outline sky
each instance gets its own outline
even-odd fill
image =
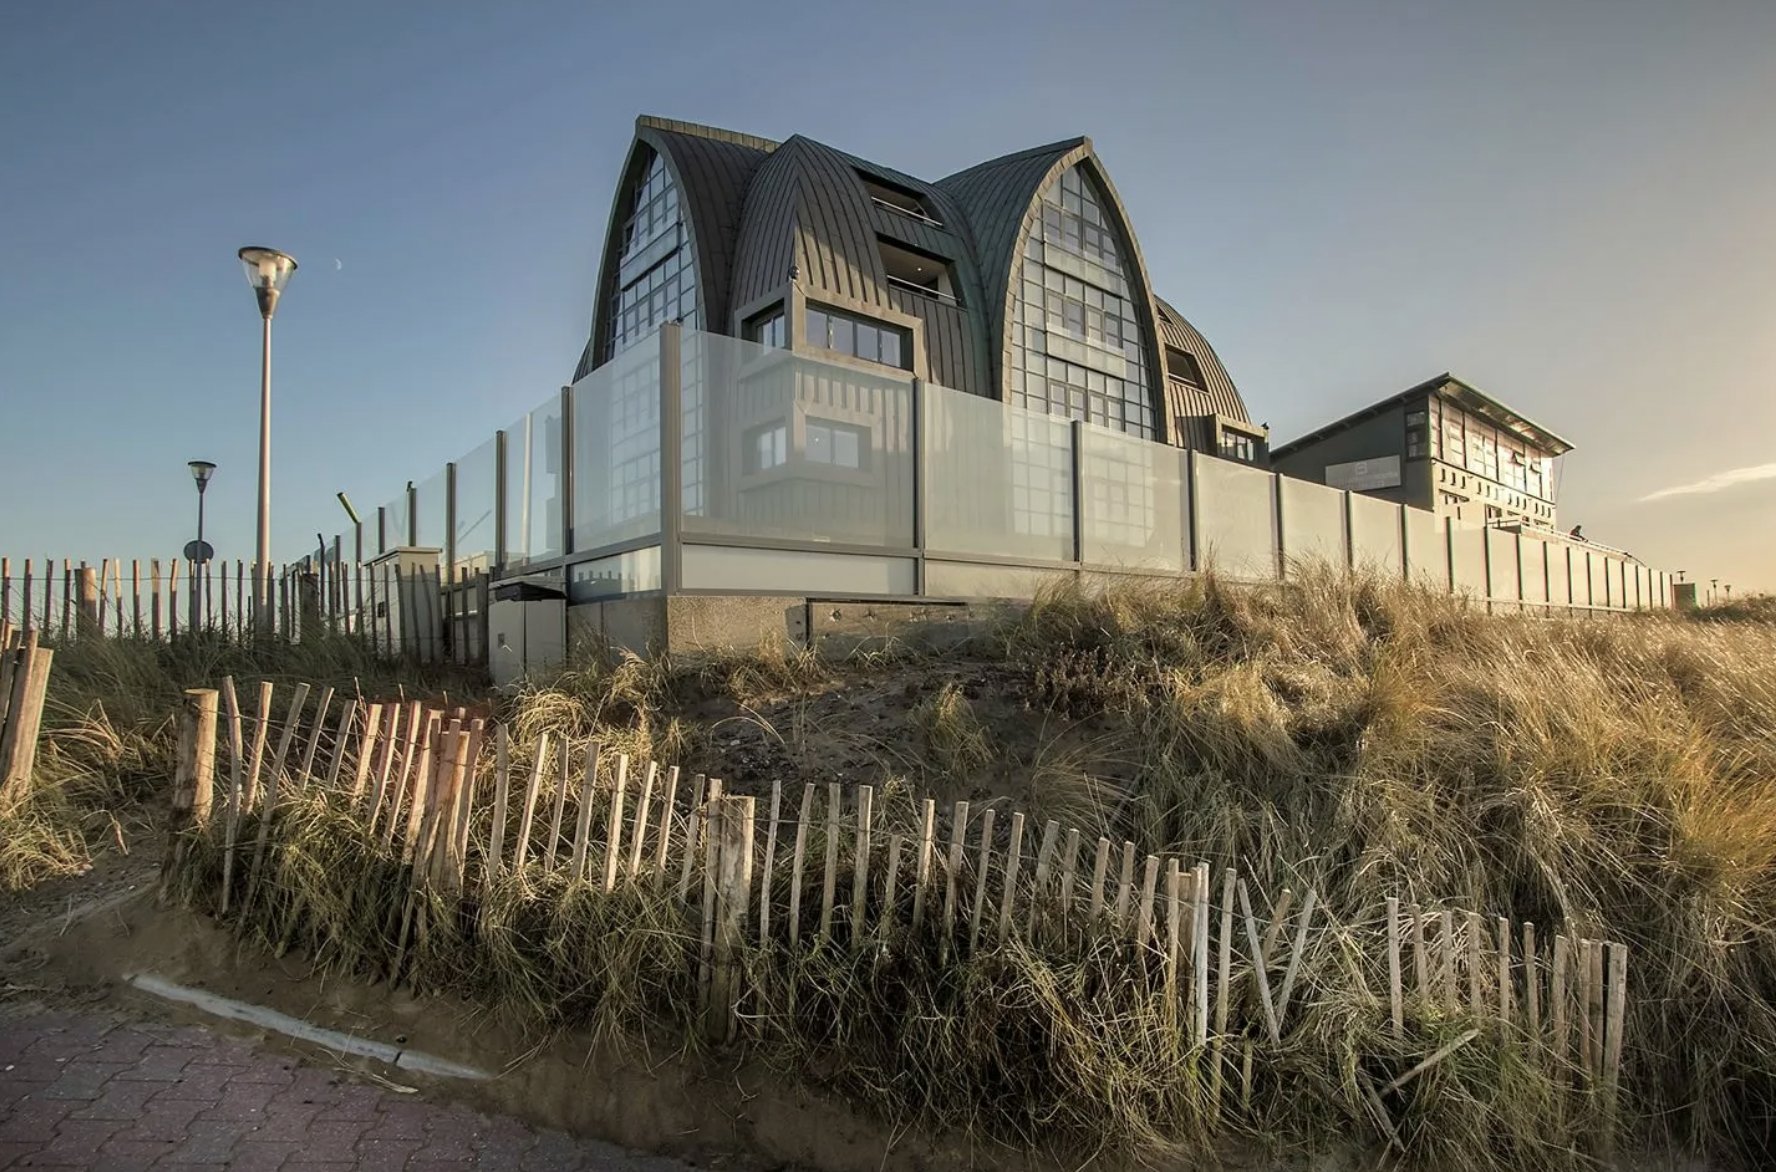
[[[931,180],[990,157],[1080,134],[1090,136],[1130,215],[1156,289],[1204,331],[1275,444],[1448,370],[1575,442],[1560,474],[1560,523],[1692,578],[1776,591],[1776,3],[1626,0],[1486,3],[899,0],[891,5],[755,3],[241,3],[61,0],[0,6],[0,554],[80,558],[170,556],[191,536],[196,505],[187,460],[216,461],[205,532],[222,557],[251,556],[255,510],[260,332],[257,311],[234,252],[247,243],[282,248],[301,261],[274,322],[274,554],[293,558],[344,527],[340,489],[366,513],[478,445],[568,381],[586,338],[607,210],[639,113],[691,120],[779,139],[798,133]]]

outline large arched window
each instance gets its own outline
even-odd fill
[[[630,202],[631,213],[621,227],[617,277],[609,306],[610,332],[604,360],[608,360],[661,324],[676,319],[695,329],[699,324],[693,251],[688,242],[679,195],[661,156],[653,154]]]
[[[1151,439],[1156,433],[1142,327],[1125,249],[1106,209],[1110,203],[1079,164],[1063,172],[1041,195],[1041,218],[1027,236],[1013,314],[1008,396],[1014,405],[1099,424]]]

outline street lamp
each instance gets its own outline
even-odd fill
[[[269,569],[270,467],[271,322],[281,293],[298,266],[294,258],[277,250],[259,247],[244,247],[238,252],[250,284],[254,290],[263,321],[261,407],[257,533],[254,584],[254,612],[255,628],[261,636],[270,636],[272,613]]]
[[[187,462],[198,492],[197,537],[186,549],[187,560],[193,567],[193,586],[191,593],[189,630],[194,633],[200,629],[203,613],[203,592],[207,577],[207,564],[214,552],[204,541],[204,501],[206,489],[216,467],[212,461],[194,460]]]

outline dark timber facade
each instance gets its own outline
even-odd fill
[[[779,142],[687,123],[642,116],[612,206],[590,335],[574,378],[599,368],[665,321],[869,369],[895,368],[941,386],[1266,467],[1267,431],[1252,424],[1238,391],[1208,341],[1154,291],[1126,212],[1088,138],[1073,139],[996,158],[932,184],[799,136]]]
[[[1276,472],[1374,496],[1466,522],[1553,530],[1557,524],[1555,460],[1572,449],[1571,443],[1447,372],[1276,449],[1272,456]]]

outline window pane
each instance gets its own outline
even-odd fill
[[[881,360],[889,366],[902,367],[902,340],[898,331],[884,329],[881,333]]]
[[[829,319],[825,313],[816,309],[809,309],[807,315],[807,333],[810,344],[824,347],[829,345]]]
[[[835,315],[830,318],[831,348],[842,353],[856,354],[855,324],[849,319]]]
[[[833,431],[833,463],[844,467],[856,469],[860,467],[859,454],[859,437],[855,430],[846,428]]]
[[[879,359],[879,331],[874,326],[859,322],[855,326],[855,346],[854,353],[858,356],[873,361]]]

